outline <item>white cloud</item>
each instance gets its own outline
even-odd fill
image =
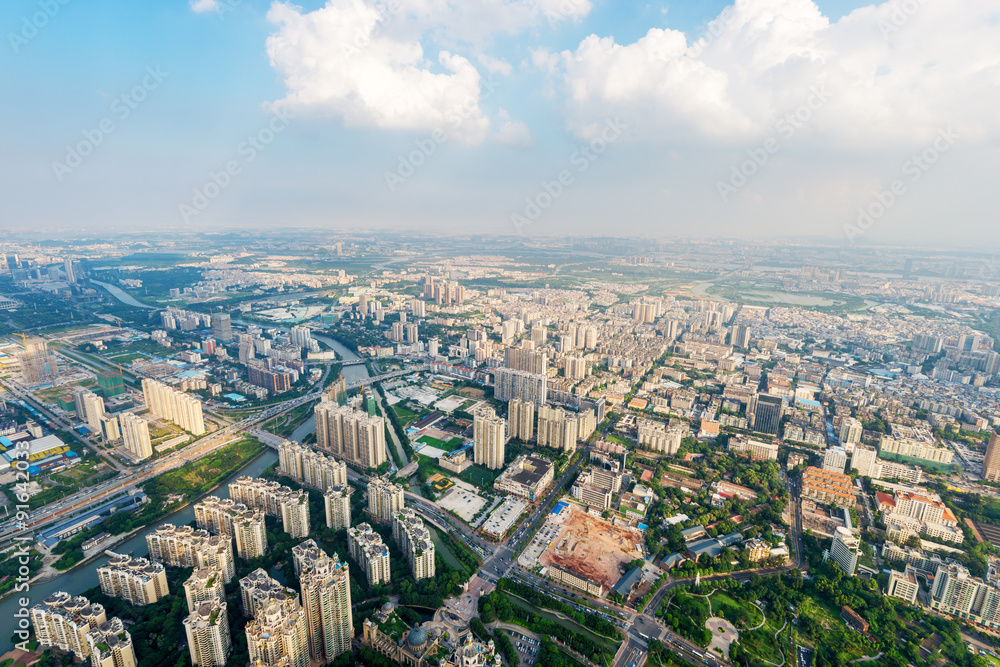
[[[444,130],[465,143],[474,144],[484,140],[490,124],[480,105],[480,74],[466,58],[442,50],[436,58],[443,72],[434,72],[419,41],[399,37],[384,27],[397,20],[395,16],[383,14],[360,0],[330,0],[324,8],[305,13],[290,4],[274,2],[268,15],[269,20],[279,26],[278,31],[267,39],[267,51],[273,67],[283,78],[287,91],[286,97],[273,104],[296,112],[326,114],[340,117],[348,126],[421,131]]]
[[[201,13],[216,10],[217,6],[216,0],[190,0],[190,6],[193,11],[197,13]]]
[[[533,146],[534,142],[529,128],[524,122],[518,121],[511,121],[508,113],[505,109],[501,108],[498,113],[498,118],[501,124],[495,137],[496,142],[507,146],[525,148]]]
[[[477,61],[491,73],[498,73],[508,77],[511,73],[513,68],[508,62],[500,58],[496,58],[485,54],[478,54],[476,57]]]
[[[1000,136],[1000,121],[994,111],[1000,103],[1000,51],[987,45],[1000,43],[1000,9],[993,3],[913,2],[911,14],[904,13],[901,1],[863,7],[831,24],[811,0],[741,0],[729,7],[694,41],[678,31],[654,29],[632,44],[620,45],[613,38],[590,35],[573,51],[563,51],[555,61],[549,52],[532,53],[532,61],[543,70],[555,69],[554,80],[565,99],[566,124],[576,133],[601,118],[617,115],[636,126],[639,136],[673,141],[690,139],[691,133],[719,141],[739,140],[772,133],[776,122],[806,102],[812,87],[823,85],[832,95],[801,130],[807,140],[833,147],[865,148],[882,145],[907,145],[928,140],[942,125],[961,127],[967,137]]]

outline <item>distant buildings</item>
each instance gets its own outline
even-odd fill
[[[504,466],[506,437],[506,420],[497,416],[493,409],[486,407],[477,411],[474,417],[474,460],[477,465],[481,465],[489,469],[500,469]]]
[[[144,558],[133,558],[129,555],[118,554],[112,557],[107,564],[96,569],[102,592],[106,595],[123,599],[138,607],[154,603],[169,593],[165,570],[162,563],[151,562]]]
[[[233,336],[230,314],[221,312],[211,313],[211,331],[214,338],[223,343],[232,342]]]
[[[315,412],[317,447],[336,457],[364,468],[377,468],[387,460],[385,437],[385,420],[381,417],[373,416],[346,406],[341,406],[325,400],[316,405]]]
[[[248,369],[248,382],[252,385],[264,388],[272,396],[291,390],[293,380],[290,372],[279,369],[269,369],[264,362],[250,359],[247,363]]]

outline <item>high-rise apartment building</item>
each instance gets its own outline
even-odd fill
[[[382,417],[370,416],[367,413],[326,401],[321,401],[315,408],[317,447],[338,458],[365,468],[376,468],[387,460],[385,437],[385,422]]]
[[[500,469],[504,466],[506,435],[506,421],[502,418],[497,416],[492,408],[486,407],[478,410],[474,416],[474,460],[477,465],[482,465],[489,469]]]
[[[508,403],[508,425],[511,438],[517,438],[523,441],[529,441],[533,439],[534,435],[534,419],[535,407],[534,403],[520,400],[515,398]]]
[[[255,558],[263,555],[267,549],[267,541],[264,514],[260,509],[253,510],[244,504],[235,502],[231,499],[221,499],[215,496],[208,496],[194,506],[195,519],[198,527],[214,534],[229,536],[235,539],[238,556],[243,559]]]
[[[847,464],[849,458],[847,453],[843,448],[837,447],[831,447],[826,450],[824,454],[824,458],[822,467],[824,471],[843,473]]]
[[[282,585],[274,579],[263,568],[259,568],[239,580],[242,610],[245,617],[252,618],[273,599],[284,600],[290,599],[298,602],[299,597],[297,592],[293,589]]]
[[[683,430],[679,428],[668,428],[664,423],[647,420],[640,420],[637,427],[639,446],[671,456],[675,455],[679,450],[683,436]]]
[[[937,568],[930,596],[930,606],[935,610],[986,626],[994,630],[1000,629],[1000,589],[990,583],[973,578],[967,568],[957,564],[941,564]]]
[[[509,401],[513,399],[517,399],[534,404],[537,408],[544,405],[547,397],[547,376],[509,368],[499,367],[494,370],[494,397],[502,401]]]
[[[1000,482],[1000,433],[995,428],[990,437],[982,465],[982,471],[983,479],[990,482]]]
[[[151,562],[144,558],[133,558],[129,555],[118,554],[112,557],[107,564],[97,569],[101,590],[106,595],[123,599],[138,607],[154,603],[168,594],[168,585],[165,569],[162,563]]]
[[[861,540],[847,528],[843,526],[838,526],[835,532],[833,541],[829,551],[829,558],[832,558],[847,576],[853,576],[856,570],[861,548]]]
[[[538,410],[537,433],[537,445],[545,446],[570,452],[575,451],[578,438],[578,424],[577,415],[560,408],[551,407],[543,404]]]
[[[270,480],[242,476],[229,485],[230,498],[251,508],[261,510],[264,514],[281,518],[284,532],[296,538],[304,538],[310,533],[310,517],[307,491],[301,490],[294,490]]]
[[[16,355],[20,364],[22,379],[25,385],[32,386],[50,382],[60,375],[58,361],[55,351],[49,350],[45,339],[38,337],[24,339],[24,350]]]
[[[218,312],[211,314],[211,331],[214,338],[224,343],[233,341],[233,335],[230,315],[228,313]]]
[[[137,662],[130,634],[125,628],[121,620],[117,617],[113,617],[95,629],[87,633],[87,641],[90,648],[90,655],[92,667],[136,667]]]
[[[228,583],[235,575],[235,566],[231,538],[223,536],[214,536],[202,529],[196,529],[189,526],[177,526],[167,523],[161,525],[146,537],[150,560],[172,566],[198,568],[217,567],[222,571],[224,582]]]
[[[304,612],[295,599],[271,599],[245,627],[250,660],[250,664],[256,667],[310,667],[310,658],[307,625]]]
[[[142,384],[145,402],[151,414],[160,419],[172,422],[180,427],[196,436],[202,435],[206,432],[204,427],[202,403],[199,399],[150,378],[144,378]]]
[[[182,622],[185,630],[192,665],[203,667],[224,667],[231,651],[231,641],[226,601],[211,600],[198,604]]]
[[[277,369],[269,369],[264,362],[255,360],[248,361],[248,382],[252,385],[266,389],[270,397],[291,390],[292,382],[292,375],[288,371]]]
[[[859,420],[853,417],[847,417],[841,422],[840,441],[842,446],[849,451],[852,451],[848,448],[858,445],[861,441],[863,430],[863,426]]]
[[[350,527],[351,519],[351,503],[352,487],[346,486],[330,487],[324,492],[324,503],[327,527],[333,530],[337,530]]]
[[[72,597],[69,593],[59,591],[51,594],[42,602],[32,607],[29,614],[36,638],[41,649],[56,648],[63,651],[72,653],[82,661],[90,655],[90,648],[87,639],[87,633],[96,630],[108,620],[103,605],[92,603],[83,596]]]
[[[388,477],[373,476],[369,479],[367,512],[372,519],[383,524],[391,524],[393,516],[404,507],[404,490],[401,486],[390,481]]]
[[[544,351],[536,350],[524,347],[517,348],[509,347],[505,351],[505,366],[510,369],[538,375],[545,375],[547,371],[548,357]]]
[[[118,415],[118,421],[124,446],[133,456],[136,461],[148,459],[152,454],[152,447],[147,421],[131,412],[123,412]]]
[[[380,535],[367,523],[362,523],[355,527],[348,528],[348,542],[350,556],[362,567],[370,586],[389,582],[391,577],[390,570],[389,552]]]
[[[421,517],[411,508],[403,508],[393,516],[393,530],[394,538],[405,556],[415,580],[435,577],[435,546],[427,529],[424,525]]]
[[[734,325],[731,330],[731,344],[736,347],[745,349],[749,347],[751,332],[750,328],[744,325]]]
[[[347,485],[347,469],[346,464],[312,449],[292,442],[287,441],[279,446],[279,463],[282,473],[305,486],[324,492],[328,489],[335,487],[339,488]]]
[[[308,539],[291,548],[296,576],[299,579],[305,571],[312,567],[313,564],[321,558],[327,557],[326,552],[321,549],[313,539]]]
[[[299,578],[302,595],[302,606],[305,612],[310,651],[313,658],[324,663],[332,662],[337,656],[350,650],[354,633],[353,626],[348,563],[342,562],[336,554],[332,556],[320,558]]]
[[[102,419],[105,414],[105,407],[103,398],[88,390],[84,390],[75,395],[78,407],[78,416],[85,422],[92,433],[101,434],[101,429]],[[82,403],[82,413],[79,411]]]
[[[585,378],[587,374],[587,363],[584,357],[567,356],[565,359],[565,377],[570,380],[580,380]]]
[[[193,570],[191,574],[183,585],[188,611],[192,612],[201,604],[207,602],[225,602],[224,578],[222,571],[216,567],[207,567]]]

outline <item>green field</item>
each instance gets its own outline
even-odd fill
[[[497,475],[484,468],[473,465],[461,473],[460,478],[461,478],[481,488],[492,489],[493,483]]]

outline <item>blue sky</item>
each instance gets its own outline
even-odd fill
[[[904,239],[925,242],[997,239],[987,181],[996,162],[1000,19],[990,3],[861,4],[781,0],[632,4],[590,0],[512,0],[471,4],[444,0],[395,0],[379,8],[369,0],[336,0],[289,5],[243,0],[144,3],[38,0],[5,2],[0,11],[4,34],[0,72],[5,91],[2,175],[3,228],[53,231],[301,225],[335,228],[418,227],[479,233],[688,235],[818,235],[853,243]]]

